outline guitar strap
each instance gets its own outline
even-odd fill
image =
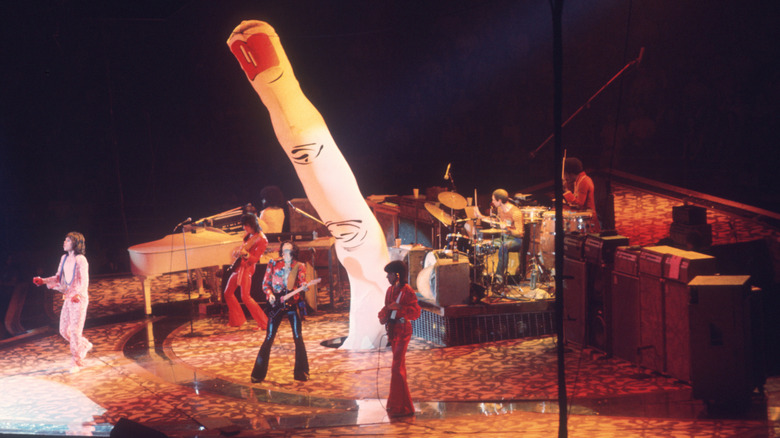
[[[295,289],[296,282],[298,274],[298,270],[301,264],[299,263],[295,263],[295,264],[291,269],[288,275],[287,281],[287,285],[286,286],[288,291],[291,291]]]

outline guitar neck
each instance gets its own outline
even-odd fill
[[[319,283],[321,279],[317,278],[319,279],[313,280],[302,286],[282,296],[282,301],[284,301],[309,287],[310,286]]]

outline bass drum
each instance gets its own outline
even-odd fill
[[[423,299],[434,302],[436,298],[433,287],[434,283],[435,267],[440,257],[441,258],[447,258],[451,257],[451,251],[447,250],[428,250],[423,258],[423,269],[418,273],[416,281],[417,291]]]
[[[473,248],[470,240],[467,236],[455,233],[457,234],[448,234],[446,237],[447,243],[446,248],[451,251],[453,243],[458,251],[462,253],[470,253]]]

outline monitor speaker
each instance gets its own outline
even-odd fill
[[[638,362],[638,348],[640,344],[640,309],[639,278],[625,273],[612,271],[612,291],[611,295],[612,307],[615,310],[612,315],[612,352],[614,356],[636,363]]]
[[[585,262],[564,257],[564,279],[563,283],[564,305],[563,325],[564,329],[564,338],[567,343],[572,343],[585,346],[586,340],[587,306],[587,268]]]
[[[434,291],[435,303],[440,306],[445,306],[461,304],[468,304],[470,301],[470,290],[469,263],[467,258],[461,258],[457,261],[442,258],[437,261],[431,278],[432,290]]]

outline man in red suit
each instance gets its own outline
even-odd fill
[[[253,214],[249,213],[242,216],[241,222],[245,232],[244,243],[241,247],[235,249],[234,254],[238,267],[229,277],[224,293],[225,301],[228,305],[229,313],[228,325],[236,327],[243,325],[246,319],[242,309],[235,295],[236,288],[240,286],[242,300],[257,324],[256,329],[266,329],[268,324],[268,318],[254,299],[250,295],[252,280],[255,270],[256,264],[266,249],[268,241],[261,229],[257,217]]]
[[[392,261],[384,267],[388,280],[391,285],[386,292],[385,304],[378,314],[380,323],[386,325],[388,336],[388,341],[392,348],[393,358],[391,370],[391,376],[390,389],[386,409],[390,417],[400,417],[414,415],[414,407],[406,378],[405,356],[412,334],[411,321],[416,319],[422,314],[415,292],[407,283],[407,266],[401,261]]]
[[[595,187],[592,179],[583,171],[583,167],[581,161],[576,158],[567,158],[564,163],[564,185],[566,190],[563,195],[569,206],[577,210],[590,210],[591,214],[590,228],[589,232],[600,233],[600,225],[597,216],[594,197]]]

